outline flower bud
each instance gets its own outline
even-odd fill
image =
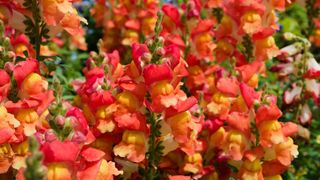
[[[163,56],[165,53],[165,49],[161,47],[158,47],[156,50],[157,54],[161,56]]]
[[[63,126],[64,125],[66,120],[65,117],[59,115],[56,119],[56,123],[61,126]]]

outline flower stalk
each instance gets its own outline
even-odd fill
[[[159,138],[161,135],[160,129],[161,127],[160,122],[159,115],[150,111],[147,114],[147,122],[150,126],[150,135],[148,143],[150,145],[146,154],[146,158],[148,161],[145,173],[145,179],[147,180],[160,179],[160,174],[157,168],[163,153],[161,152],[164,148],[160,139]],[[158,12],[158,17],[155,28],[155,39],[152,43],[150,50],[152,52],[152,56],[151,63],[156,64],[158,64],[161,57],[162,56],[157,53],[157,49],[161,47],[163,42],[159,36],[162,28],[161,24],[162,22],[163,17],[163,13],[162,12]]]
[[[46,26],[46,24],[42,18],[41,13],[40,15],[39,1],[37,0],[26,0],[23,4],[23,6],[27,9],[31,11],[32,15],[32,20],[29,16],[25,16],[24,24],[26,25],[25,34],[29,37],[30,41],[30,42],[34,47],[36,54],[35,56],[37,60],[42,60],[42,58],[40,54],[40,49],[42,44],[43,45],[47,43],[42,39],[49,39],[49,30]]]
[[[27,166],[24,172],[25,179],[28,180],[44,180],[46,177],[46,170],[44,166],[42,166],[42,162],[43,154],[37,149],[39,149],[39,145],[35,137],[30,137],[29,142],[29,152],[32,154],[27,158],[26,163]]]

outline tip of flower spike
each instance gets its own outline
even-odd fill
[[[32,137],[30,137],[29,142],[29,146],[28,148],[31,153],[31,154],[26,160],[26,168],[24,171],[24,177],[26,180],[39,179],[44,179],[46,175],[46,171],[42,165],[41,164],[42,159],[43,155],[39,152],[38,148],[39,146],[36,138]]]
[[[284,38],[287,40],[292,40],[297,36],[295,35],[294,34],[290,32],[287,32],[283,34]]]

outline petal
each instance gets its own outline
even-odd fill
[[[105,154],[103,151],[90,147],[87,147],[82,150],[80,154],[85,160],[90,162],[97,161],[101,160],[102,158]]]
[[[176,175],[174,176],[169,176],[169,180],[191,180],[191,177],[187,176],[180,175]]]
[[[74,35],[81,34],[82,30],[81,29],[81,25],[80,23],[82,19],[76,14],[74,13],[67,13],[67,15],[66,13],[60,22],[59,21],[60,25],[64,28],[62,29],[66,30],[69,34]]]
[[[89,106],[94,110],[98,107],[106,105],[105,106],[112,104],[115,100],[115,99],[109,91],[99,91],[92,93],[90,96]]]
[[[0,81],[0,87],[5,85],[6,84],[10,83],[10,77],[7,72],[2,69],[0,69],[0,78],[1,76]]]
[[[312,115],[312,113],[310,109],[308,104],[304,104],[300,113],[301,113],[299,117],[299,120],[302,124],[311,123]]]
[[[255,101],[256,100],[260,101],[259,100],[261,96],[261,92],[257,92],[251,87],[245,84],[246,83],[242,83],[241,82],[240,87],[241,94],[244,100],[248,107],[249,108],[251,108]]]
[[[166,16],[167,15],[173,22],[175,22],[176,25],[179,25],[180,23],[180,15],[177,7],[171,4],[167,3],[166,3],[162,6],[162,10]]]
[[[13,162],[12,166],[14,169],[19,170],[21,168],[26,168],[26,162],[25,164],[26,158],[27,157],[20,156],[16,156],[13,161],[12,164]]]
[[[201,20],[197,23],[199,24],[192,30],[191,35],[192,36],[194,36],[201,33],[208,32],[212,29],[213,25],[214,25],[212,20]]]
[[[319,78],[320,76],[320,64],[316,61],[314,57],[312,57],[308,59],[307,62],[308,70],[306,74],[304,76],[307,78]]]
[[[0,144],[2,144],[6,142],[13,136],[15,132],[14,129],[12,129],[8,127],[4,128],[1,128],[0,131]]]
[[[228,78],[220,78],[217,83],[217,89],[223,93],[230,96],[237,96],[239,91],[239,83],[236,79]]]
[[[293,135],[297,133],[298,132],[298,128],[297,124],[291,122],[288,122],[280,124],[282,125],[282,131],[284,135],[284,136],[288,137]]]
[[[58,140],[56,140],[52,142],[46,142],[42,145],[41,150],[43,152],[44,156],[44,161],[45,163],[56,162],[73,162],[77,159],[80,148],[78,144],[73,142],[68,141],[62,142]]]
[[[96,162],[86,163],[85,169],[79,170],[77,173],[77,177],[79,180],[83,180],[96,179],[97,176],[99,171],[100,166],[102,161],[100,161]]]
[[[138,20],[134,19],[129,19],[129,20],[125,22],[125,27],[131,29],[135,30],[139,30],[140,28],[140,24]]]
[[[115,124],[112,120],[106,121],[108,120],[99,120],[99,122],[97,126],[97,128],[101,133],[112,132],[115,128]]]
[[[266,161],[262,164],[263,168],[262,167],[263,171],[263,174],[266,176],[271,176],[281,174],[286,170],[287,170],[288,167],[283,165],[277,161]]]
[[[174,95],[166,95],[168,96],[163,96],[159,97],[162,99],[160,99],[161,103],[164,107],[169,108],[171,106],[175,106],[178,102],[178,98]]]
[[[142,57],[144,53],[149,53],[149,49],[148,48],[145,44],[141,44],[133,43],[132,48],[132,57],[135,64],[139,71],[141,72],[142,64],[141,66],[142,61],[141,63],[141,58],[139,57]]]
[[[306,91],[314,98],[315,102],[317,102],[319,98],[320,94],[320,84],[318,83],[317,82],[315,79],[309,80],[311,79],[307,79],[305,80],[306,86]]]
[[[97,179],[98,180],[112,180],[113,178],[113,176],[117,176],[124,173],[122,172],[124,171],[119,171],[116,167],[114,162],[111,161],[107,162],[106,160],[102,160],[102,162],[99,169],[99,173]]]
[[[276,120],[282,116],[282,112],[281,111],[275,104],[270,104],[272,105],[262,105],[261,108],[260,106],[256,112],[256,120],[257,124],[258,124],[264,121],[269,120]]]
[[[172,44],[168,46],[167,46],[163,49],[165,49],[165,57],[169,59],[169,62],[167,62],[172,69],[178,65],[180,61],[180,48],[176,45]]]
[[[134,162],[138,163],[144,160],[145,158],[145,148],[136,146],[136,145],[131,144],[127,145],[127,144],[120,142],[122,143],[117,144],[113,149],[115,155],[118,156],[122,157],[126,157],[130,160]]]
[[[294,86],[296,87],[292,87],[294,88],[290,90],[292,91],[287,90],[286,92],[285,90],[284,97],[284,101],[286,104],[290,104],[294,102],[296,100],[300,98],[300,95],[302,91],[302,87],[298,86]]]
[[[39,64],[36,60],[32,59],[24,61],[21,61],[15,65],[13,72],[13,75],[16,81],[17,81],[18,87],[20,87],[24,79],[30,74],[34,72],[39,72]]]
[[[191,107],[197,104],[197,100],[194,96],[190,97],[183,101],[179,101],[174,107],[169,107],[171,108],[166,109],[166,111],[165,115],[167,118],[179,113],[182,112],[189,110]]]
[[[250,135],[250,120],[248,115],[236,112],[231,112],[233,113],[230,113],[226,121],[230,127],[235,129],[247,135]]]
[[[2,174],[6,173],[11,166],[11,163],[8,158],[5,158],[1,160],[0,163],[0,173]]]
[[[262,63],[261,61],[254,61],[253,63],[244,65],[236,68],[240,73],[241,78],[244,82],[248,82],[252,76],[258,72],[261,67]]]
[[[7,114],[6,119],[10,125],[11,125],[15,128],[19,127],[20,125],[20,121],[19,121],[14,117],[15,116],[11,114]]]
[[[121,128],[133,130],[140,130],[140,128],[144,129],[143,126],[147,126],[144,124],[146,123],[144,117],[141,115],[137,113],[124,113],[126,114],[119,115],[114,118],[114,119],[117,123],[118,127]]]
[[[29,123],[25,123],[24,125],[23,123],[23,127],[25,136],[31,136],[36,133],[36,128],[34,123],[30,123],[29,125]]]
[[[146,85],[149,86],[158,81],[167,80],[171,80],[173,77],[173,73],[169,66],[166,64],[157,65],[153,64],[150,64],[146,66],[143,71],[143,76],[145,80]]]
[[[50,90],[48,91],[34,95],[31,95],[29,99],[32,100],[38,101],[39,104],[37,105],[36,109],[38,114],[42,114],[49,106],[54,100],[55,99],[54,94],[52,90]]]
[[[87,134],[89,127],[86,119],[84,115],[81,110],[75,107],[70,107],[72,108],[69,108],[66,114],[66,117],[75,117],[73,124],[75,130],[81,131],[82,133]]]

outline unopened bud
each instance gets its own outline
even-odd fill
[[[260,102],[258,100],[254,100],[253,104],[255,109],[258,109],[260,106]]]
[[[3,45],[5,47],[9,47],[10,45],[10,40],[7,36],[4,40]]]
[[[93,51],[90,52],[90,57],[94,57],[93,58],[97,56],[97,53]]]
[[[14,52],[12,51],[8,51],[8,57],[11,59],[15,57],[16,56]]]
[[[149,53],[145,53],[141,56],[141,60],[145,62],[150,62],[152,57],[153,56]]]
[[[57,139],[57,138],[54,132],[52,131],[54,130],[48,130],[45,134],[45,141],[47,142],[51,142]]]
[[[295,35],[289,32],[285,32],[287,33],[284,33],[284,38],[287,40],[293,40],[295,37]]]
[[[153,42],[153,40],[152,39],[148,39],[146,43],[149,48],[152,46]]]
[[[56,123],[59,125],[63,126],[66,120],[65,117],[61,116],[58,116],[56,119]]]
[[[158,37],[158,41],[162,46],[164,42],[164,38],[161,36]]]
[[[166,52],[164,48],[160,47],[159,46],[156,50],[156,53],[161,56],[163,56]]]
[[[78,131],[76,131],[73,136],[72,139],[73,142],[77,142],[80,143],[85,142],[86,138],[86,137],[82,132]]]
[[[4,67],[4,70],[9,73],[13,72],[13,70],[15,66],[12,62],[7,62]]]

